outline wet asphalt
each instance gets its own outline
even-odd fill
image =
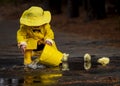
[[[83,38],[79,37],[79,35],[65,32],[54,29],[55,27],[53,26],[53,30],[55,34],[55,40],[58,48],[61,52],[68,53],[70,54],[68,62],[64,63],[67,65],[68,70],[63,71],[61,67],[48,67],[48,68],[32,70],[33,69],[25,70],[24,70],[22,62],[23,62],[23,56],[20,51],[17,47],[16,37],[16,33],[19,28],[19,21],[17,20],[0,20],[0,86],[46,86],[50,85],[55,86],[62,86],[66,85],[73,86],[120,86],[120,63],[120,48],[115,46],[109,46],[108,43],[116,43],[116,42],[120,43],[120,41],[110,40],[88,40],[87,38]],[[87,53],[91,54],[92,58],[92,65],[91,69],[86,71],[84,68],[84,64],[83,57],[85,53]],[[105,56],[110,57],[110,64],[105,67],[103,67],[99,64],[96,62],[98,58],[102,57]]]

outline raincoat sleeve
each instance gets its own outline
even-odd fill
[[[54,37],[54,33],[50,26],[50,24],[46,24],[45,27],[46,32],[45,35],[45,39],[44,37],[45,41],[47,40],[51,42],[52,43],[53,43]]]
[[[21,45],[27,45],[26,41],[26,37],[27,33],[24,27],[22,26],[24,25],[21,25],[19,30],[17,32],[17,37],[18,47]]]

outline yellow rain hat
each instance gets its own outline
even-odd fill
[[[49,23],[51,19],[51,15],[49,11],[43,11],[43,9],[41,7],[33,6],[31,7],[23,12],[23,13],[20,19],[20,24],[23,24],[29,26],[39,26],[45,24],[45,23]]]

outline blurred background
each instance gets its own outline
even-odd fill
[[[19,20],[23,11],[34,5],[35,6],[39,6],[43,8],[44,10],[48,10],[51,12],[52,16],[51,24],[52,24],[55,29],[60,30],[71,33],[74,33],[79,35],[79,37],[84,37],[88,39],[97,39],[116,40],[120,41],[120,19],[119,14],[120,16],[120,0],[19,0],[21,1],[15,0],[0,0],[0,20],[4,19],[11,20]],[[116,46],[120,46],[118,42],[118,45]]]

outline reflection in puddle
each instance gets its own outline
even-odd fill
[[[34,86],[38,84],[39,85],[50,85],[57,84],[57,79],[63,75],[61,74],[57,73],[59,74],[55,73],[57,74],[44,74],[35,76],[31,76],[29,75],[24,77],[24,85],[27,86]]]
[[[14,77],[13,79],[14,75],[11,77],[11,75],[7,75],[7,77],[3,76],[5,77],[0,77],[0,86],[44,86],[48,85],[46,86],[50,85],[54,85],[58,83],[58,80],[61,76],[62,78],[62,72],[60,72],[60,68],[59,67],[55,68],[51,68],[47,70],[44,72],[42,70],[34,71],[35,70],[31,71],[26,71],[28,72],[22,75],[21,74],[19,78],[19,74],[18,77],[17,75],[15,79]]]
[[[120,66],[119,61],[120,63],[120,58],[114,57],[115,58],[111,58],[111,60],[110,64],[105,67],[104,67],[101,65],[96,63],[97,59],[92,60],[91,64],[91,68],[90,69],[86,71],[84,67],[85,65],[83,58],[79,58],[69,59],[69,61],[67,62],[63,62],[63,64],[59,67],[51,68],[51,67],[43,69],[32,70],[24,71],[23,68],[17,68],[12,70],[9,69],[3,70],[0,71],[0,86],[49,86],[47,85],[52,86],[50,85],[57,86],[65,85],[80,86],[114,86],[118,85],[119,86],[120,80]]]
[[[69,66],[68,62],[64,62],[63,61],[61,70],[64,71],[69,71]]]
[[[15,78],[0,78],[0,86],[10,86],[8,85],[13,86],[17,86],[21,84],[19,83],[23,83],[20,81],[24,81],[23,80]]]
[[[8,85],[13,86],[22,86],[20,85],[25,86],[41,86],[52,85],[56,85],[58,82],[59,78],[61,78],[63,76],[62,71],[68,71],[69,69],[69,64],[66,62],[65,61],[62,65],[62,67],[58,67],[45,69],[47,71],[43,72],[40,71],[43,71],[38,69],[37,71],[31,70],[33,71],[26,71],[28,72],[22,75],[19,75],[14,78],[13,79],[14,75],[15,74],[8,75],[3,77],[0,77],[0,86],[10,86]],[[12,75],[12,77],[10,76]]]
[[[85,62],[84,64],[84,68],[85,70],[89,70],[91,67],[91,62]]]

